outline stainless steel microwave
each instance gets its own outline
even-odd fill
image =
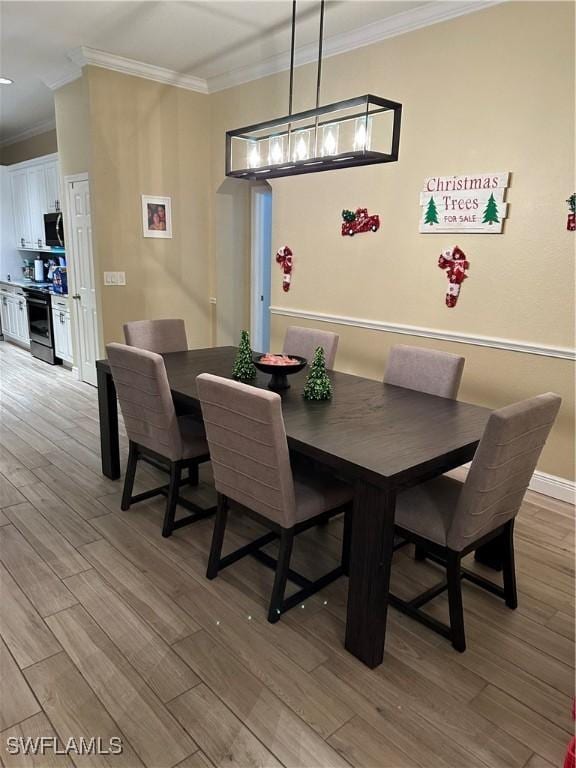
[[[64,231],[61,211],[60,212],[44,214],[45,244],[49,247],[64,247]]]

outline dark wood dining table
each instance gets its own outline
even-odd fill
[[[291,387],[282,392],[282,408],[290,451],[322,465],[354,486],[354,496],[345,648],[371,668],[378,666],[383,661],[390,574],[393,551],[395,505],[397,493],[461,465],[472,459],[490,413],[489,409],[339,372],[331,372],[333,396],[331,401],[313,402],[303,400],[302,391],[307,374],[305,370],[290,377]],[[196,375],[205,372],[230,378],[236,351],[235,347],[214,347],[164,355],[170,387],[178,411],[201,415],[196,386]],[[114,480],[120,476],[119,442],[116,391],[108,361],[97,361],[98,390],[103,474]],[[259,373],[254,385],[261,388],[267,387],[270,376]]]

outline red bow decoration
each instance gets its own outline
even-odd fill
[[[288,292],[290,288],[291,276],[293,265],[293,254],[291,250],[288,246],[284,246],[277,251],[276,256],[276,262],[281,266],[283,273],[283,288],[284,292]]]
[[[446,303],[447,307],[452,308],[456,306],[462,282],[467,278],[466,271],[470,266],[463,251],[457,245],[451,250],[447,250],[439,257],[438,264],[440,268],[445,270],[449,281],[449,285],[446,294]]]

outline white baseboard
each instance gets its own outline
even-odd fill
[[[533,475],[529,486],[529,490],[576,506],[576,482],[557,476],[548,474],[537,470]],[[448,473],[446,473],[462,481],[465,479],[471,463],[468,463]]]

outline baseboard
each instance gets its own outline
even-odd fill
[[[564,478],[539,471],[535,471],[529,485],[529,490],[572,505],[576,505],[576,482]],[[465,480],[470,465],[469,463],[446,474],[448,474],[461,481]]]

